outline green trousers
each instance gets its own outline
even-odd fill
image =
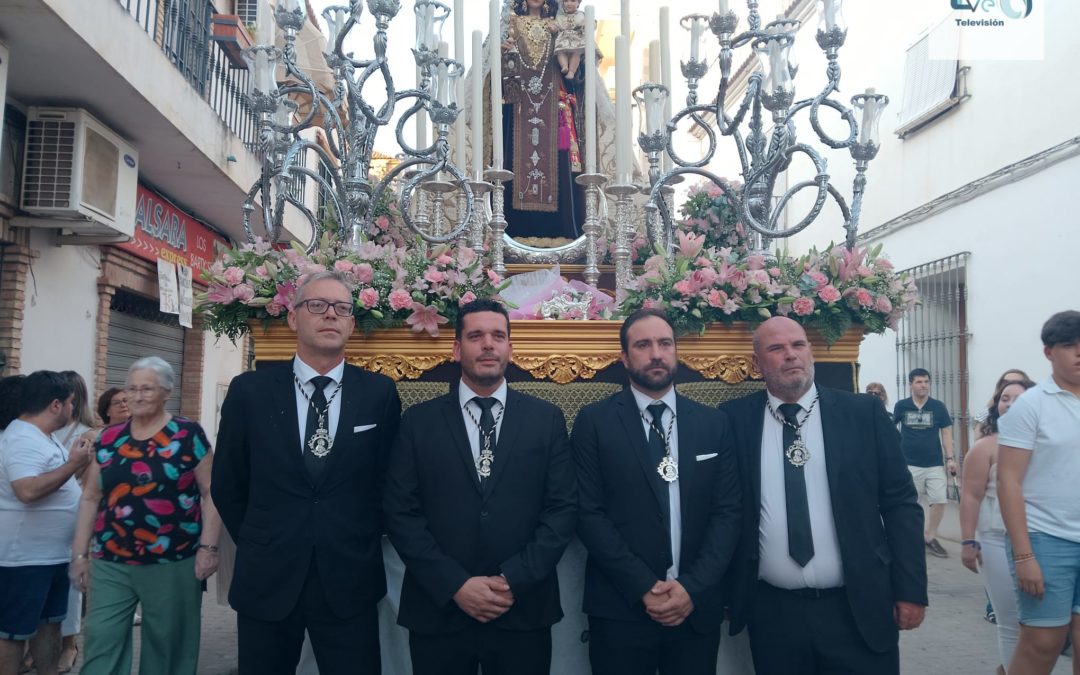
[[[200,644],[202,584],[195,576],[193,557],[183,561],[163,564],[137,566],[94,560],[91,565],[88,610],[85,622],[84,664],[79,675],[128,675],[131,671],[133,652],[133,618],[137,605],[142,604],[141,647],[139,675],[196,675]]]

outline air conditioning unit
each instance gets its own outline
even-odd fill
[[[78,237],[130,238],[134,235],[138,160],[138,152],[117,134],[83,109],[33,107],[28,110],[23,178],[20,208],[38,218],[19,218],[17,224],[22,226],[61,228]]]

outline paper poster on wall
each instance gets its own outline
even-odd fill
[[[179,294],[176,267],[174,263],[159,258],[157,261],[158,269],[159,301],[159,308],[162,313],[179,314]]]
[[[177,274],[179,282],[179,321],[181,326],[188,328],[192,328],[192,314],[193,300],[192,277],[192,268],[178,263],[177,268]]]

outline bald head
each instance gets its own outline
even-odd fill
[[[810,343],[802,326],[787,317],[773,317],[761,324],[753,333],[754,362],[764,378],[769,391],[782,400],[791,403],[797,402],[812,386],[814,378],[813,358]]]

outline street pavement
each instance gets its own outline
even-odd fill
[[[929,591],[930,603],[924,624],[917,630],[903,633],[901,640],[901,670],[904,675],[992,675],[998,664],[995,627],[983,619],[986,600],[980,578],[963,567],[960,562],[959,529],[957,507],[951,502],[939,538],[950,555],[945,559],[928,556]],[[213,591],[204,595],[202,634],[199,675],[230,675],[236,671],[236,636],[235,615],[228,607],[217,604]],[[1071,658],[1062,657],[1053,671],[1053,675],[1068,675],[1071,671]],[[136,664],[139,650],[139,629],[135,628]]]

